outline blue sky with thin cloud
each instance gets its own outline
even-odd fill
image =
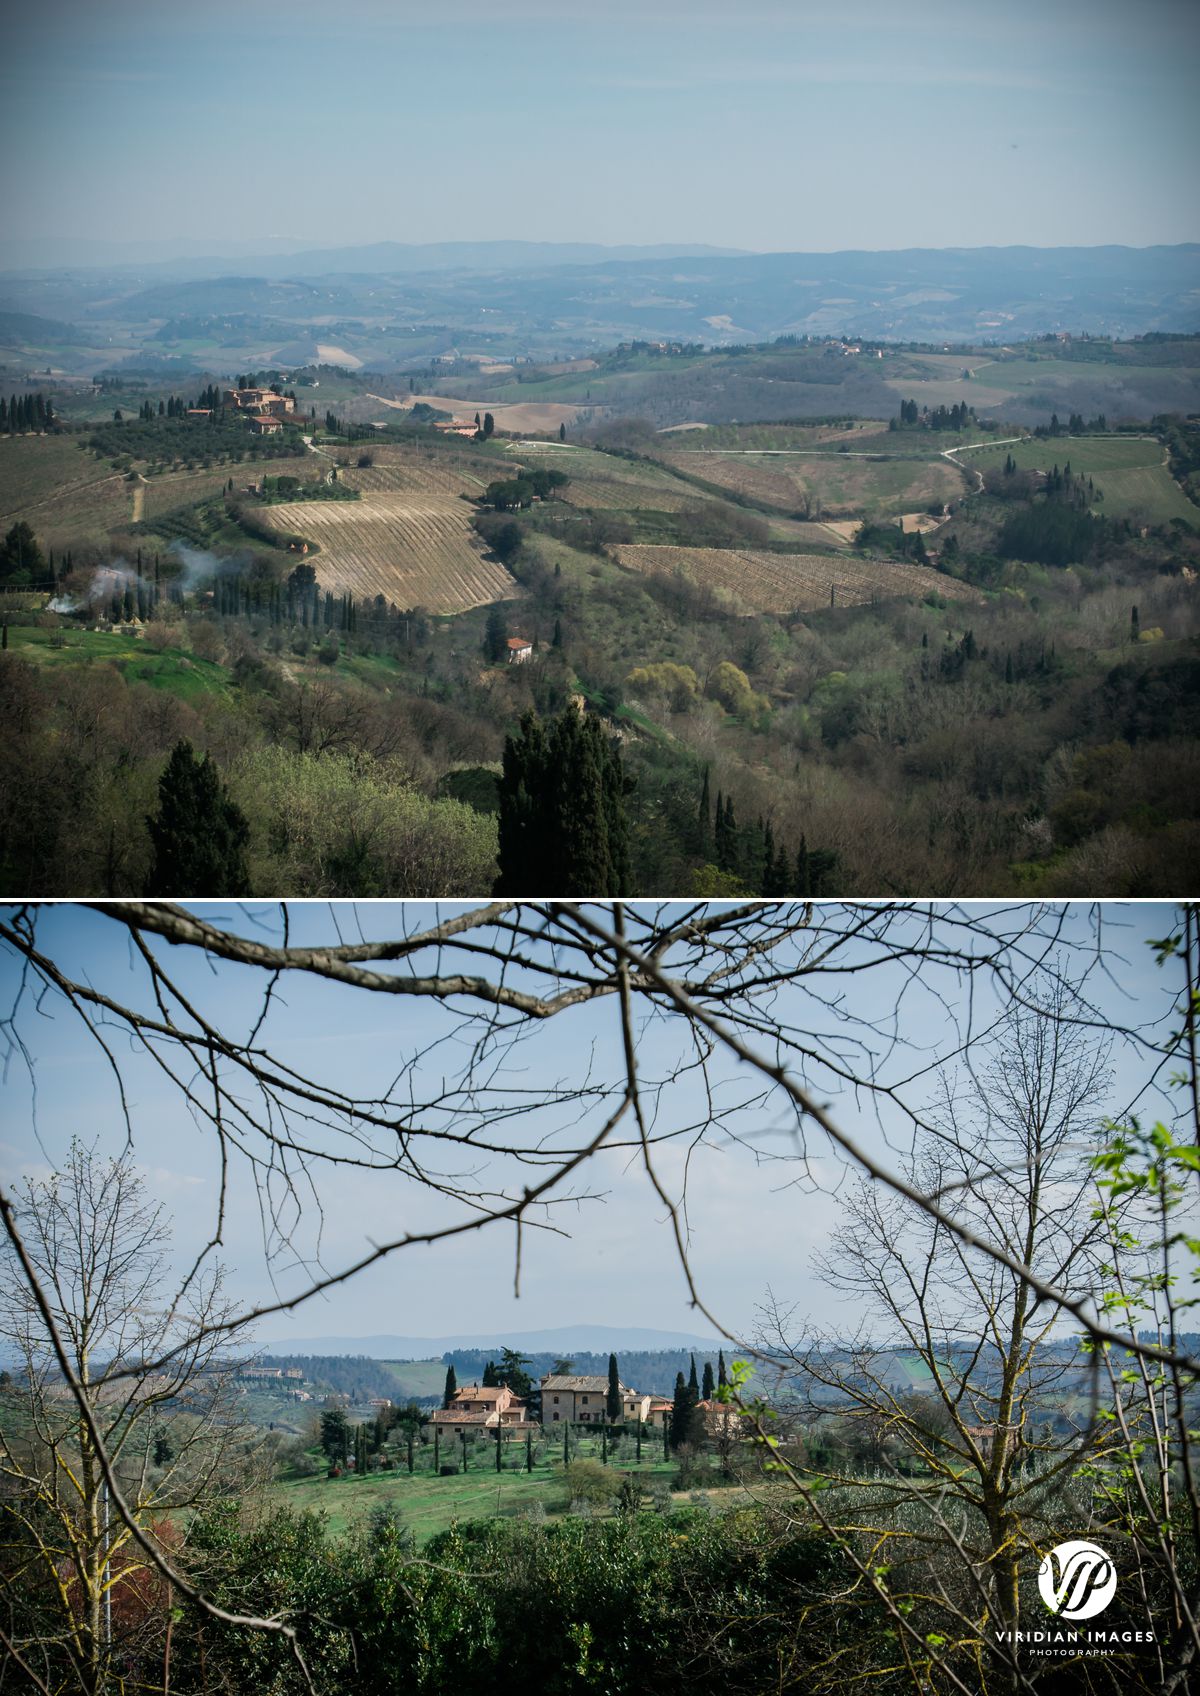
[[[10,140],[0,169],[10,239],[66,237],[135,242],[200,238],[209,248],[271,236],[315,244],[510,238],[618,243],[699,242],[761,250],[1176,242],[1197,239],[1195,70],[1200,46],[1200,9],[1182,0],[1009,1],[1001,7],[972,0],[845,0],[845,4],[610,0],[583,8],[536,0],[344,1],[338,5],[260,0],[47,0],[9,13],[0,81]]]

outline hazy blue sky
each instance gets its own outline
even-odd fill
[[[1,183],[9,238],[64,236],[135,241],[200,237],[213,244],[274,235],[324,243],[509,238],[617,243],[702,242],[764,250],[1014,244],[1170,243],[1200,238],[1195,73],[1200,54],[1200,9],[1190,0],[837,0],[742,0],[605,0],[582,6],[558,0],[187,0],[42,0],[6,10],[0,78],[6,134]]]
[[[562,1213],[571,1237],[526,1235],[522,1300],[512,1299],[514,1233],[506,1225],[430,1249],[403,1252],[326,1298],[264,1323],[265,1337],[390,1332],[421,1335],[551,1327],[577,1322],[708,1330],[690,1308],[662,1207],[629,1156],[613,1153],[587,1170],[585,1187],[605,1194]],[[810,1264],[838,1213],[833,1192],[844,1172],[819,1142],[811,1144],[819,1187],[793,1187],[798,1169],[727,1144],[695,1156],[690,1177],[690,1215],[703,1290],[734,1331],[752,1328],[755,1308],[770,1285],[781,1298],[828,1319],[834,1311]],[[7,1186],[20,1172],[50,1170],[75,1134],[117,1151],[125,1133],[108,1067],[73,1015],[51,997],[37,1016],[27,1005],[21,1031],[37,1057],[36,1127],[29,1079],[18,1057],[7,1064],[0,1096],[0,1178]],[[291,976],[264,1031],[277,1058],[358,1090],[385,1083],[447,1023],[437,1004],[383,997]],[[212,1137],[156,1072],[119,1042],[136,1126],[136,1155],[155,1193],[173,1213],[181,1252],[194,1254],[210,1231],[218,1171]],[[366,1253],[369,1244],[462,1215],[454,1206],[385,1172],[324,1178],[323,1258],[338,1268]],[[546,1091],[557,1078],[614,1077],[620,1068],[614,1003],[606,1002],[553,1020],[504,1073],[505,1087]],[[1113,909],[1108,938],[1125,959],[1116,978],[1099,985],[1110,1012],[1128,1023],[1165,1015],[1179,975],[1156,969],[1144,938],[1165,934],[1172,921],[1160,906]],[[141,973],[120,926],[66,904],[42,915],[39,937],[53,956],[117,998],[138,997]],[[192,999],[236,1028],[248,1029],[262,987],[257,974],[162,948]],[[267,1295],[258,1204],[245,1170],[235,1163],[224,1250],[239,1300],[252,1302]],[[905,1005],[904,1036],[918,1047],[945,1040],[946,1015],[931,993],[915,991]],[[880,1018],[894,1007],[900,976],[845,979],[857,1013]],[[883,1147],[867,1103],[831,1086],[826,1094],[846,1128],[876,1149]],[[735,1128],[768,1154],[790,1150],[777,1117],[760,1109],[738,1113]],[[685,1126],[698,1110],[698,1081],[678,1085],[662,1104],[662,1125]],[[1142,1082],[1143,1069],[1118,1052],[1109,1107],[1120,1114]],[[333,936],[328,910],[319,904],[295,909],[294,941]],[[367,904],[363,919],[371,936],[404,934],[394,907]],[[670,1036],[660,1025],[643,1043],[643,1071],[665,1067]],[[682,1147],[661,1154],[661,1174],[674,1191],[682,1181]],[[0,1007],[7,1014],[16,980],[12,957],[0,957]],[[307,1207],[296,1240],[311,1252],[317,1240],[317,1209]],[[797,989],[784,990],[814,1034],[823,1020]],[[911,1048],[894,1062],[901,1074],[914,1065]],[[740,1086],[731,1071],[722,1085],[727,1101]],[[281,1264],[281,1288],[296,1289],[296,1278]],[[453,1048],[430,1062],[435,1069],[452,1064]],[[977,989],[977,1014],[986,1011],[988,996]]]

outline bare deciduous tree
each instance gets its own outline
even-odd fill
[[[163,1209],[148,1200],[145,1181],[127,1157],[107,1160],[76,1141],[61,1172],[27,1184],[11,1204],[20,1232],[22,1259],[10,1247],[0,1262],[0,1338],[20,1361],[0,1430],[0,1486],[3,1492],[3,1584],[16,1654],[32,1664],[41,1642],[60,1646],[81,1691],[103,1691],[148,1618],[139,1603],[148,1568],[142,1538],[160,1542],[174,1517],[249,1476],[253,1439],[235,1416],[227,1319],[217,1266],[195,1279],[178,1307],[169,1304],[169,1232]],[[17,1617],[42,1619],[41,1632],[21,1632]]]
[[[763,1345],[818,1413],[836,1408],[854,1436],[861,1426],[874,1469],[890,1475],[872,1488],[882,1514],[880,1540],[888,1542],[887,1509],[916,1495],[936,1495],[943,1514],[955,1503],[969,1509],[964,1547],[980,1593],[958,1602],[986,1645],[993,1628],[1014,1633],[1021,1625],[1021,1577],[1051,1522],[1053,1481],[1113,1448],[1111,1433],[1097,1437],[1094,1419],[1084,1419],[1076,1441],[1054,1435],[1045,1422],[1056,1400],[1098,1402],[1097,1362],[1051,1346],[1062,1308],[1034,1296],[1026,1277],[963,1239],[953,1224],[1006,1250],[1011,1262],[1034,1269],[1044,1283],[1097,1310],[1102,1300],[1101,1231],[1092,1161],[1103,1143],[1104,1043],[1064,1021],[1061,1000],[1044,1009],[1019,1009],[1007,1017],[975,1070],[957,1083],[948,1076],[907,1171],[914,1189],[938,1202],[950,1225],[910,1199],[859,1180],[844,1202],[842,1220],[817,1265],[827,1285],[850,1298],[856,1319],[852,1336],[810,1327],[798,1346],[792,1318],[771,1305]],[[910,1368],[916,1366],[925,1394],[912,1395]]]

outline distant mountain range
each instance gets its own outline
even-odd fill
[[[724,1339],[707,1338],[677,1331],[602,1325],[577,1325],[544,1330],[515,1331],[499,1328],[445,1336],[421,1337],[380,1334],[356,1337],[336,1336],[297,1338],[260,1343],[254,1352],[271,1355],[346,1355],[391,1360],[430,1360],[455,1349],[512,1347],[525,1351],[552,1352],[568,1358],[573,1353],[595,1353],[671,1349],[713,1350],[727,1345]]]
[[[461,349],[478,358],[554,363],[640,339],[729,347],[787,336],[927,344],[1002,345],[1053,334],[1127,338],[1150,333],[1200,333],[1200,244],[1149,247],[924,249],[822,253],[744,253],[706,247],[611,247],[570,243],[474,242],[415,245],[385,242],[362,247],[290,250],[285,243],[264,254],[181,257],[0,273],[0,307],[14,327],[7,340],[44,366],[46,349],[73,344],[31,319],[55,320],[83,347],[113,350],[112,358],[169,357],[179,370],[222,372],[334,362],[378,372],[425,370],[433,359],[452,362]],[[13,244],[0,241],[0,265],[15,265]]]
[[[514,271],[617,261],[645,261],[675,257],[725,257],[743,255],[747,250],[695,244],[619,245],[518,241],[453,242],[417,244],[390,241],[334,248],[316,248],[285,240],[225,244],[219,254],[195,242],[108,243],[52,238],[39,241],[0,239],[0,273],[81,269],[151,272],[186,280],[249,273],[257,276],[368,275],[439,271]]]

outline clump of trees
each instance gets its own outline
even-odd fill
[[[547,500],[571,481],[566,473],[556,469],[534,466],[523,468],[517,478],[495,480],[488,485],[481,498],[482,504],[498,511],[513,511],[530,507],[534,499]]]
[[[16,589],[38,585],[51,573],[31,525],[21,519],[11,526],[0,545],[0,580],[6,587]]]

